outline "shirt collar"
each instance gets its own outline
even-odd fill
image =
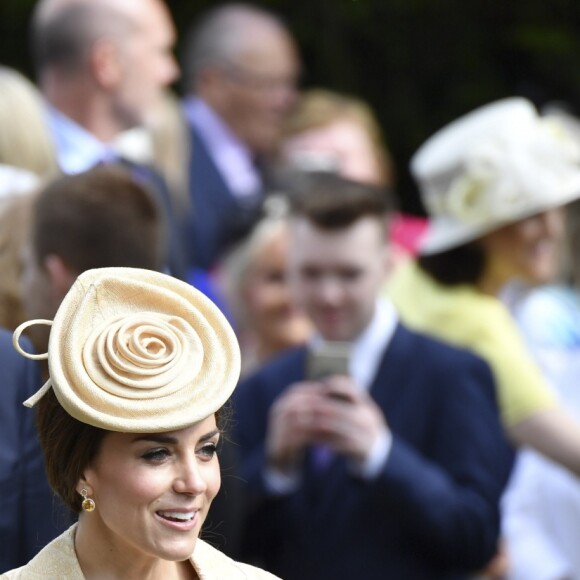
[[[53,107],[48,104],[47,109],[48,121],[55,143],[60,168],[67,174],[74,174],[82,172],[104,161],[109,161],[116,156],[110,146],[102,142],[89,132],[71,119]]]
[[[384,299],[379,299],[376,305],[373,317],[366,328],[353,343],[349,367],[351,375],[362,388],[369,390],[377,372],[384,353],[391,340],[398,322],[397,314],[392,304]]]
[[[233,194],[237,197],[247,197],[259,193],[262,188],[261,178],[252,161],[252,153],[219,116],[205,101],[196,97],[188,97],[184,103],[185,114],[189,121],[198,131],[209,151],[210,155]]]

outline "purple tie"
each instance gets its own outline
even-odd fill
[[[334,454],[331,448],[324,444],[317,444],[312,447],[312,459],[314,467],[316,471],[323,471],[327,469],[330,464],[334,456]]]

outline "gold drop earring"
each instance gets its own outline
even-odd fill
[[[83,488],[80,492],[80,493],[83,498],[82,504],[82,509],[86,512],[91,512],[95,510],[96,506],[95,502],[92,498],[88,497],[88,492],[86,488]]]

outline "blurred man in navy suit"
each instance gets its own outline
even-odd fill
[[[276,146],[284,120],[295,100],[299,65],[296,47],[288,31],[279,18],[263,9],[243,4],[226,4],[212,10],[202,17],[191,32],[186,47],[184,73],[188,96],[185,102],[185,110],[191,127],[192,153],[190,172],[190,187],[194,211],[193,236],[194,265],[208,271],[215,265],[228,247],[247,233],[259,215],[264,193],[263,175],[259,167]]]
[[[511,468],[512,453],[500,426],[491,371],[480,358],[415,333],[402,326],[392,305],[380,297],[387,261],[386,230],[387,198],[377,190],[328,174],[314,174],[300,182],[298,194],[293,197],[291,277],[297,297],[319,333],[308,346],[286,352],[243,382],[236,391],[236,439],[242,453],[242,478],[247,481],[246,558],[257,562],[287,580],[331,579],[438,578],[464,578],[487,563],[495,553],[499,529],[498,502]]]

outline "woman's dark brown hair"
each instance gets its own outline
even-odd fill
[[[450,286],[462,284],[477,284],[483,274],[486,262],[486,258],[485,253],[481,245],[476,241],[445,251],[430,255],[423,255],[419,256],[418,261],[419,266],[428,274],[438,282],[444,285]]]
[[[77,491],[77,484],[84,470],[96,456],[107,431],[81,422],[77,420],[67,413],[59,403],[53,390],[49,390],[37,404],[37,427],[40,441],[44,454],[45,466],[49,483],[53,489],[75,513],[79,513],[81,509],[81,497]]]

